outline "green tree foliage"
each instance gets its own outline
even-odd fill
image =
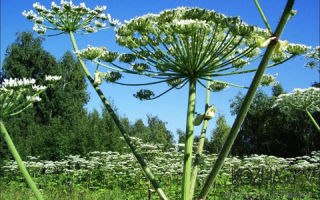
[[[142,120],[140,119],[135,122],[131,127],[131,131],[130,131],[132,135],[140,138],[144,142],[158,144],[162,144],[164,147],[164,149],[167,149],[173,146],[173,137],[171,133],[166,127],[166,122],[165,122],[161,120],[156,116],[147,115],[147,121],[148,125],[146,127],[144,124]]]
[[[14,77],[20,78],[24,77],[31,78],[36,78],[39,83],[43,82],[45,75],[59,75],[63,78],[58,82],[54,88],[48,88],[45,92],[41,94],[42,101],[35,103],[33,109],[28,109],[19,115],[11,118],[5,122],[17,148],[23,157],[30,155],[35,156],[39,156],[43,159],[55,160],[60,159],[67,155],[74,154],[84,155],[89,152],[94,151],[116,151],[122,153],[128,152],[128,148],[110,114],[105,109],[100,113],[95,110],[89,113],[84,109],[84,105],[88,102],[88,95],[86,92],[86,84],[85,79],[78,62],[74,57],[71,52],[66,52],[59,61],[42,47],[44,39],[40,37],[34,37],[32,33],[24,32],[17,35],[16,41],[7,48],[0,79]],[[161,120],[156,116],[148,116],[148,123],[146,127],[141,119],[136,121],[132,126],[127,118],[119,118],[127,132],[134,136],[139,137],[145,142],[163,144],[165,148],[171,147],[173,142],[173,138],[170,131],[167,130],[166,123]],[[4,141],[0,139],[0,152],[1,160],[10,158],[10,154]],[[113,105],[115,112],[118,109]]]
[[[232,154],[237,155],[260,154],[265,154],[286,157],[291,157],[303,155],[311,153],[311,151],[320,149],[320,136],[316,129],[313,126],[306,113],[298,110],[294,112],[291,116],[284,115],[278,108],[272,108],[276,96],[280,94],[285,93],[280,85],[272,88],[273,93],[271,97],[265,94],[261,89],[256,95],[245,120],[242,125],[238,136],[232,149]],[[231,109],[233,114],[238,114],[240,106],[243,100],[243,94],[239,94],[232,100]],[[318,118],[319,121],[319,113],[315,113]]]
[[[206,150],[212,153],[219,153],[222,148],[222,147],[231,128],[230,127],[227,123],[224,115],[220,115],[217,120],[216,123],[217,128],[214,128],[211,134],[211,139],[208,145]]]
[[[58,75],[62,76],[62,80],[53,88],[49,88],[40,96],[42,100],[34,105],[34,109],[28,109],[17,117],[12,118],[6,122],[9,131],[13,133],[13,137],[22,156],[38,154],[47,159],[58,159],[64,156],[64,151],[68,149],[70,144],[66,138],[73,137],[71,133],[84,134],[85,129],[83,129],[85,125],[82,121],[87,114],[83,107],[88,101],[88,97],[86,93],[86,84],[83,76],[79,70],[79,65],[76,60],[70,52],[66,52],[60,61],[57,61],[55,57],[43,49],[42,44],[44,39],[39,37],[34,37],[32,33],[28,32],[18,33],[16,41],[7,48],[2,70],[4,77],[8,78],[13,77],[20,78],[24,77],[29,78],[35,78],[41,84],[44,80],[45,75]]]

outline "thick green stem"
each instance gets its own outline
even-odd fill
[[[141,155],[137,152],[136,148],[133,144],[128,134],[125,130],[120,121],[118,117],[113,110],[110,104],[98,86],[94,84],[94,81],[85,65],[83,61],[79,56],[78,58],[80,63],[84,72],[85,72],[86,76],[97,93],[109,113],[120,131],[126,142],[129,146],[132,152],[138,161],[147,178],[148,178],[157,192],[161,199],[165,200],[169,200],[165,194],[156,180],[151,170],[147,165],[147,164]],[[75,51],[79,51],[72,32],[69,32],[70,38],[72,42],[73,47]]]
[[[190,192],[190,199],[192,199],[194,194],[195,187],[198,173],[198,169],[200,164],[201,157],[202,155],[203,149],[206,133],[208,123],[208,119],[205,119],[203,123],[203,124],[200,137],[197,151],[193,167],[191,175]],[[206,98],[205,107],[205,113],[209,107],[210,99],[210,91],[209,89],[210,83],[209,79],[207,82]]]
[[[185,200],[190,200],[190,192],[189,194],[190,186],[191,169],[192,165],[192,153],[193,139],[193,135],[194,123],[193,125],[195,109],[196,93],[196,81],[194,80],[190,80],[189,90],[188,107],[187,115],[186,134],[185,140],[184,159],[182,189],[182,199]]]
[[[311,114],[308,110],[308,108],[306,108],[306,110],[307,114],[315,126],[318,131],[320,132],[320,127],[319,126]]]
[[[14,143],[13,143],[11,138],[7,131],[3,122],[3,121],[0,120],[0,129],[9,148],[20,169],[28,184],[34,193],[37,199],[39,200],[43,200],[43,198],[40,192],[35,184],[32,179],[23,163],[23,162],[18,152],[15,147]]]
[[[219,171],[222,166],[225,159],[229,153],[232,146],[239,130],[250,107],[250,105],[258,87],[265,70],[275,48],[277,41],[281,34],[290,16],[290,12],[294,3],[294,0],[288,0],[285,10],[284,10],[281,18],[274,35],[277,39],[272,41],[269,45],[261,61],[258,69],[256,73],[239,111],[239,113],[236,118],[224,145],[209,175],[199,196],[199,199],[205,199],[210,189],[214,182],[215,178]]]

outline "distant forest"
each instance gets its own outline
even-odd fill
[[[85,77],[82,73],[78,62],[71,52],[66,52],[59,60],[44,49],[42,45],[44,38],[36,37],[30,31],[17,34],[16,42],[7,47],[4,61],[2,66],[0,80],[11,77],[20,78],[24,77],[37,79],[40,85],[46,74],[61,75],[62,79],[54,88],[50,88],[41,94],[42,101],[34,104],[33,108],[29,109],[17,116],[7,119],[5,123],[16,146],[22,157],[31,156],[38,156],[42,159],[53,160],[59,160],[70,154],[84,155],[92,151],[116,151],[120,153],[125,153],[129,151],[117,127],[106,110],[87,112],[84,108],[89,99]],[[281,85],[275,85],[271,96],[267,95],[261,90],[257,93],[232,149],[232,155],[264,154],[285,157],[292,157],[310,154],[314,150],[320,150],[320,136],[305,112],[297,111],[290,116],[284,115],[276,108],[271,108],[277,95],[285,93]],[[155,116],[147,116],[147,125],[140,119],[132,123],[126,118],[121,118],[121,122],[130,135],[141,138],[144,143],[163,144],[163,151],[174,146],[173,133],[166,128],[166,122]],[[208,131],[204,148],[207,153],[215,153],[219,152],[230,129],[223,115],[218,115],[216,129]],[[231,106],[232,114],[236,115],[243,99],[244,95],[239,94],[232,99]],[[1,160],[12,158],[3,139],[0,139],[0,152]],[[176,130],[179,136],[178,143],[184,143],[184,131]],[[313,114],[315,119],[320,123],[320,112]],[[319,87],[319,83],[314,83],[313,86]],[[200,138],[195,138],[196,143]],[[117,110],[116,105],[112,105]]]

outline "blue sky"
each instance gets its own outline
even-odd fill
[[[240,16],[242,20],[249,24],[265,28],[264,24],[256,8],[253,0],[144,0],[102,0],[78,1],[72,1],[77,5],[82,2],[86,3],[87,7],[93,8],[97,5],[107,5],[106,12],[111,14],[112,17],[118,19],[122,22],[131,18],[149,13],[158,13],[165,9],[170,9],[182,6],[198,7],[212,10],[230,16]],[[158,116],[162,120],[167,122],[167,128],[175,133],[178,128],[185,130],[187,99],[187,87],[180,90],[174,90],[158,99],[151,101],[139,101],[131,95],[141,88],[121,86],[111,84],[104,84],[100,87],[104,93],[118,109],[119,114],[123,117],[127,117],[132,123],[141,117],[146,123],[146,115]],[[302,43],[313,47],[319,45],[319,0],[296,0],[294,7],[298,12],[296,16],[288,22],[281,39],[294,43]],[[1,0],[1,63],[2,63],[7,46],[14,42],[17,32],[32,30],[33,24],[24,18],[21,13],[25,10],[32,9],[33,0]],[[319,75],[315,69],[304,68],[305,59],[301,58],[295,58],[295,59],[272,69],[268,69],[266,73],[273,74],[278,73],[278,81],[283,85],[284,89],[288,92],[295,88],[305,88],[310,86],[312,82],[319,80]],[[82,35],[76,35],[76,39],[80,49],[87,47],[88,44],[95,46],[106,46],[109,50],[118,51],[125,51],[125,49],[119,47],[115,42],[114,31],[110,29],[84,36]],[[211,101],[217,109],[218,114],[225,114],[229,125],[231,126],[235,117],[230,115],[230,99],[240,92],[245,93],[247,90],[230,88],[219,93],[211,93]],[[54,37],[48,37],[43,44],[44,48],[59,59],[68,50],[73,50],[67,34]],[[260,3],[271,26],[274,30],[280,17],[285,5],[286,1],[274,0],[260,0]],[[101,110],[102,104],[90,85],[88,91],[90,95],[90,101],[86,108],[90,111],[94,109]],[[234,76],[226,79],[221,79],[248,86],[254,74]],[[204,112],[205,91],[202,87],[198,87],[196,110],[198,112]],[[154,86],[149,88],[159,93],[167,88],[165,84]],[[41,0],[40,3],[48,8],[52,1],[45,0]],[[211,131],[215,126],[215,120],[211,120],[208,130]],[[94,70],[94,65],[87,63],[88,68],[92,71]],[[133,77],[127,77],[126,82],[130,82],[135,81]],[[195,134],[199,135],[200,129],[195,128]],[[270,93],[270,88],[266,88],[265,91]],[[142,77],[135,77],[135,79],[142,79]]]

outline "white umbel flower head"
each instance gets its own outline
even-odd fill
[[[289,112],[296,109],[299,110],[303,110],[308,109],[309,112],[319,112],[320,110],[320,106],[319,108],[320,102],[320,88],[311,87],[309,88],[301,89],[297,88],[295,89],[291,92],[287,94],[282,94],[278,96],[273,107],[280,107],[280,109],[284,112]]]
[[[37,102],[41,101],[41,98],[38,96],[26,96],[26,99],[29,101],[33,102]]]
[[[97,6],[93,9],[86,7],[85,3],[81,3],[78,5],[74,5],[72,1],[61,0],[59,5],[53,1],[51,4],[51,10],[44,7],[38,2],[33,4],[35,11],[25,11],[22,13],[27,19],[31,21],[36,25],[44,24],[41,26],[34,26],[34,30],[40,34],[44,34],[47,30],[53,30],[58,31],[64,33],[75,32],[88,33],[92,33],[105,28],[108,21],[109,27],[119,25],[119,21],[111,19],[110,15],[106,16],[103,12],[106,10],[106,6]]]
[[[45,75],[45,80],[48,81],[57,81],[61,79],[62,77],[57,75],[51,76],[53,75]]]
[[[97,58],[101,58],[99,57],[101,56],[106,52],[106,48],[104,47],[93,47],[89,45],[88,46],[88,47],[84,49],[80,50],[82,51],[77,51],[76,54],[81,57],[88,60],[93,60]]]
[[[10,78],[8,79],[4,79],[0,84],[0,119],[5,118],[16,115],[20,113],[24,110],[32,105],[33,103],[41,101],[41,99],[39,95],[48,88],[45,86],[36,85],[36,80],[32,78]],[[58,79],[58,76],[51,76],[51,79]]]
[[[279,84],[277,83],[279,82],[275,81],[278,75],[278,74],[271,75],[267,74],[264,74],[261,80],[260,84],[263,86],[273,86]]]

